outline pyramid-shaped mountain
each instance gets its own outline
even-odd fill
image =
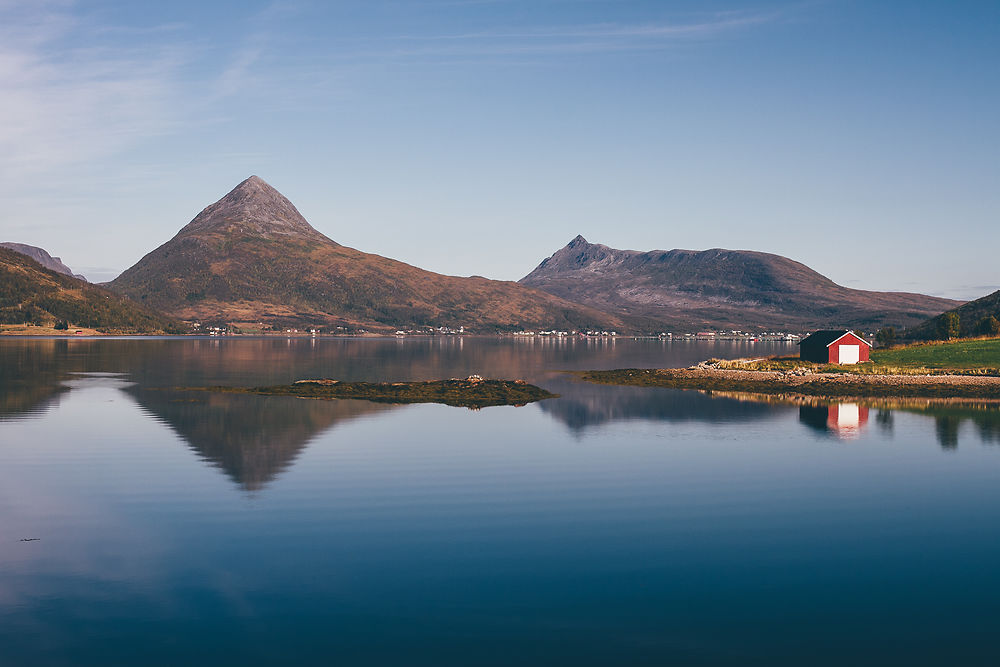
[[[315,230],[286,198],[260,178],[252,175],[220,200],[204,209],[172,239],[151,252],[113,281],[108,286],[143,303],[186,320],[298,325],[339,326],[384,330],[412,326],[442,326],[487,331],[532,327],[570,329],[595,328],[635,329],[635,323],[513,282],[440,275],[394,260],[342,246]]]
[[[221,233],[230,235],[266,238],[293,238],[319,240],[328,240],[308,223],[291,202],[263,180],[254,175],[246,179],[220,200],[207,207],[186,226],[182,229],[178,236],[189,236],[201,233]]]
[[[751,251],[716,249],[702,251],[680,250],[642,252],[609,248],[578,236],[519,281],[525,285],[620,316],[651,318],[675,328],[758,328],[784,330],[842,327],[910,326],[956,306],[962,302],[912,293],[863,291],[844,287],[800,263],[778,255]]]

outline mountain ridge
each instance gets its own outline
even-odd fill
[[[257,176],[250,176],[218,201],[206,207],[171,239],[155,249],[108,284],[109,288],[150,306],[188,320],[260,323],[271,326],[312,325],[389,330],[399,327],[466,327],[484,330],[512,330],[523,327],[638,329],[639,324],[512,282],[440,275],[402,262],[340,245],[314,229],[286,198]]]
[[[908,326],[962,303],[953,300],[901,292],[875,292],[845,288],[799,262],[772,253],[716,248],[700,251],[678,249],[645,251],[621,250],[589,242],[579,234],[518,282],[570,300],[621,315],[654,319],[668,326],[704,328],[778,328],[789,330],[832,326],[867,327],[887,325]]]
[[[53,256],[44,249],[39,247],[21,243],[13,242],[0,242],[0,247],[6,248],[27,256],[40,264],[45,268],[86,281],[87,279],[82,275],[76,274],[58,257]]]

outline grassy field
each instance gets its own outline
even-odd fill
[[[23,336],[62,336],[77,335],[76,332],[83,332],[79,335],[93,336],[105,334],[96,329],[84,327],[71,327],[67,330],[57,330],[53,326],[4,324],[0,324],[0,335]]]
[[[883,375],[958,374],[967,375],[1000,375],[1000,338],[986,339],[970,339],[946,342],[924,343],[884,350],[872,350],[871,362],[854,365],[820,364],[801,360],[796,356],[775,357],[751,360],[726,360],[712,359],[707,362],[710,366],[721,369],[771,371],[792,371],[798,369],[807,369],[814,372]]]
[[[1000,337],[989,339],[975,339],[936,343],[921,344],[885,350],[877,350],[872,352],[872,361],[877,365],[916,368],[943,369],[943,368],[966,369],[1000,368]]]

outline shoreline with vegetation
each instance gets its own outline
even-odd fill
[[[465,379],[407,382],[346,382],[330,379],[313,379],[299,380],[292,384],[260,387],[237,387],[221,386],[198,388],[187,387],[183,390],[251,394],[271,396],[288,396],[312,399],[357,399],[390,404],[438,403],[456,407],[478,408],[500,406],[518,406],[559,396],[522,380],[505,380],[487,379],[474,375]]]
[[[982,338],[939,343],[923,344],[873,351],[871,362],[852,365],[818,364],[791,357],[726,360],[712,359],[684,369],[622,369],[602,371],[573,371],[573,375],[587,381],[604,384],[692,389],[708,391],[835,398],[911,398],[980,399],[1000,402],[1000,338]]]

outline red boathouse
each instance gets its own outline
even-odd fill
[[[821,330],[813,333],[800,341],[800,359],[819,363],[852,364],[869,361],[870,343],[849,330]]]

